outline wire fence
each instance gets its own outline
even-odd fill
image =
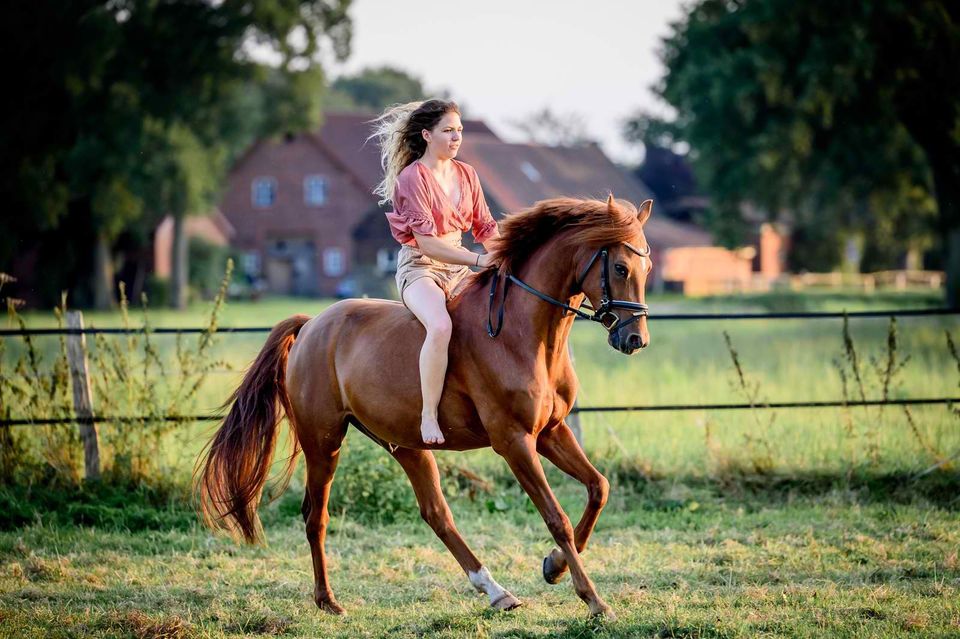
[[[878,400],[865,400],[784,401],[780,402],[673,404],[611,406],[575,406],[571,412],[575,414],[618,412],[661,412],[694,411],[865,407],[869,406],[960,405],[960,397],[927,397]],[[920,316],[960,316],[960,309],[946,308],[927,308],[923,309],[898,309],[846,312],[802,312],[689,314],[679,313],[649,316],[649,320],[690,321],[820,319],[915,317]],[[214,330],[196,327],[84,328],[0,329],[0,337],[44,335],[148,334],[197,334],[210,332],[230,334],[265,333],[272,330],[272,326],[252,327],[219,327]],[[211,414],[192,415],[124,416],[92,415],[0,420],[0,426],[10,426],[106,423],[139,424],[161,421],[183,423],[223,420],[223,414]]]
[[[925,309],[900,309],[846,312],[846,311],[748,313],[729,313],[695,314],[679,313],[650,315],[647,320],[694,321],[735,320],[827,319],[858,318],[876,318],[960,315],[960,309],[946,308],[929,308]],[[0,329],[0,337],[46,335],[144,334],[146,332],[153,334],[197,334],[209,332],[209,328],[191,327],[179,327],[101,328],[91,327],[79,329],[58,328],[16,329]],[[257,326],[253,327],[219,327],[213,332],[232,334],[255,333],[265,333],[272,330],[273,326]]]

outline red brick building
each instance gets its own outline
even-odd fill
[[[397,247],[372,190],[382,176],[376,144],[365,141],[370,132],[369,115],[328,114],[320,131],[255,144],[233,168],[220,209],[236,231],[231,243],[246,254],[241,270],[264,278],[271,293],[302,295],[391,295]],[[605,198],[608,193],[638,203],[652,195],[644,185],[608,160],[596,145],[564,148],[504,143],[482,121],[464,120],[464,142],[458,157],[476,168],[494,217],[532,205],[535,201],[556,196],[584,196]],[[711,236],[702,229],[657,215],[653,214],[646,231],[658,262],[671,248],[712,246]]]

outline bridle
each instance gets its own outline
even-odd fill
[[[612,299],[609,281],[609,247],[604,247],[596,251],[576,281],[576,291],[582,291],[582,285],[591,268],[599,261],[601,268],[600,274],[601,296],[600,304],[595,309],[585,301],[578,307],[574,307],[533,288],[512,274],[506,274],[503,297],[499,308],[496,329],[492,320],[495,295],[500,276],[499,271],[494,272],[491,282],[487,323],[487,333],[492,338],[498,337],[503,327],[506,298],[511,283],[547,302],[565,310],[564,317],[568,313],[573,313],[581,318],[599,322],[611,333],[631,324],[648,315],[648,305],[643,303]],[[650,248],[639,249],[624,241],[625,247],[639,256],[647,258],[650,254]],[[632,310],[631,316],[624,321],[613,312],[613,310]],[[584,307],[592,313],[583,312]]]

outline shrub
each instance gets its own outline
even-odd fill
[[[410,520],[419,517],[419,510],[411,487],[402,468],[386,450],[365,437],[354,435],[345,443],[332,488],[328,509],[333,514],[345,514],[354,519],[367,523],[391,523],[401,520]]]

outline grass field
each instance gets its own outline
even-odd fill
[[[336,508],[328,541],[334,587],[349,616],[337,619],[317,613],[312,603],[309,553],[299,516],[300,478],[279,500],[263,508],[268,547],[243,548],[200,529],[186,501],[178,492],[62,493],[18,486],[0,491],[0,505],[34,508],[16,522],[4,512],[0,534],[0,637],[185,637],[264,636],[316,637],[691,637],[943,637],[960,635],[960,474],[951,467],[918,476],[936,457],[960,451],[960,421],[946,406],[913,409],[913,426],[901,411],[823,409],[768,412],[613,413],[583,415],[585,448],[613,483],[612,496],[585,557],[586,568],[620,619],[609,624],[589,620],[567,581],[548,587],[539,576],[540,559],[553,546],[540,519],[491,451],[439,455],[444,467],[467,466],[491,480],[491,489],[472,498],[446,484],[459,527],[496,578],[526,603],[520,610],[495,615],[472,590],[452,558],[418,518],[411,494],[402,492],[392,523],[371,523],[345,507]],[[721,332],[727,330],[748,378],[764,401],[839,398],[842,386],[835,359],[844,357],[841,321],[659,322],[651,320],[652,347],[630,359],[610,350],[599,327],[580,324],[572,336],[583,405],[745,401]],[[946,346],[944,330],[958,337],[956,317],[903,319],[899,323],[899,357],[910,356],[890,392],[893,397],[956,395],[960,373]],[[700,300],[653,298],[652,312],[682,311],[902,308],[937,304],[929,295],[896,295],[883,298],[811,295]],[[210,375],[197,401],[197,412],[219,405],[263,342],[263,334],[220,337],[215,354],[233,368]],[[317,313],[325,303],[297,299],[227,305],[221,326],[268,325],[295,312]],[[874,368],[885,362],[886,319],[850,321],[869,396],[881,392]],[[183,478],[211,426],[194,424],[165,448],[171,471]],[[584,494],[573,482],[551,471],[551,481],[572,519],[579,516]],[[344,485],[359,482],[356,451],[371,450],[352,432],[337,476]],[[200,305],[185,313],[153,312],[154,326],[203,325],[205,309]],[[117,325],[116,315],[87,314],[87,325]],[[50,315],[27,315],[29,326],[50,325]],[[396,477],[370,489],[387,491]]]
[[[334,586],[348,616],[330,617],[314,609],[309,554],[293,493],[264,510],[269,546],[244,549],[197,529],[186,514],[160,529],[92,528],[43,523],[0,533],[0,637],[514,637],[943,637],[960,635],[960,521],[955,500],[864,488],[743,490],[665,480],[637,488],[617,484],[584,561],[599,590],[619,615],[617,622],[592,622],[566,581],[548,587],[539,576],[540,559],[552,547],[543,524],[514,489],[502,488],[510,508],[490,513],[481,501],[453,500],[460,529],[496,578],[525,602],[523,609],[495,614],[471,588],[450,555],[423,523],[408,521],[373,527],[334,514],[328,546]],[[553,477],[563,503],[570,513],[577,514],[583,498],[570,481]],[[955,495],[958,483],[944,487]]]

